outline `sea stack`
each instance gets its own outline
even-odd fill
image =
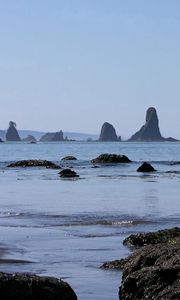
[[[9,127],[6,133],[6,140],[9,141],[21,141],[20,137],[16,128],[16,123],[12,121],[9,122]]]
[[[63,131],[61,130],[58,132],[53,132],[44,134],[40,139],[41,142],[56,142],[63,141],[65,140],[63,135]]]
[[[113,125],[107,122],[105,122],[102,127],[101,130],[100,136],[99,137],[99,141],[118,141],[118,139],[115,128],[114,129]]]
[[[149,107],[146,113],[146,120],[145,125],[142,126],[140,130],[133,135],[132,136],[129,140],[130,141],[163,141],[165,140],[161,135],[159,127],[159,122],[156,110],[154,107]]]

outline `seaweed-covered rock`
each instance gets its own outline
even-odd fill
[[[10,274],[0,272],[0,298],[3,300],[77,300],[77,296],[70,286],[65,282],[60,279],[55,278],[51,277],[41,277],[34,275],[30,274],[16,273]]]
[[[102,154],[100,155],[96,158],[91,161],[93,163],[97,163],[101,164],[106,163],[128,163],[132,161],[128,158],[128,157],[124,155],[111,154],[105,153],[107,154]]]
[[[110,269],[119,270],[123,269],[126,262],[127,262],[127,258],[126,258],[124,259],[123,259],[111,261],[106,262],[101,265],[100,268],[105,269]]]
[[[77,158],[73,156],[66,156],[61,159],[63,160],[77,160]]]
[[[59,172],[60,176],[60,177],[65,178],[76,178],[80,176],[74,171],[70,169],[63,169],[63,170]]]
[[[10,164],[6,167],[15,167],[13,168],[20,167],[24,167],[22,168],[29,167],[42,167],[54,169],[61,169],[61,167],[57,165],[50,161],[46,160],[20,160],[22,161],[18,161]]]
[[[124,245],[128,246],[141,247],[148,244],[167,243],[167,242],[172,243],[174,243],[174,239],[179,238],[180,238],[180,228],[176,227],[169,229],[160,230],[156,232],[141,233],[137,234],[133,234],[127,237],[123,242]]]
[[[125,263],[123,273],[122,282],[119,293],[120,300],[130,300],[159,299],[163,300],[168,299],[180,299],[180,240],[177,238],[177,242],[171,243],[165,243],[153,245],[148,245],[141,248],[129,257],[127,262]]]
[[[152,172],[156,171],[152,165],[146,162],[144,162],[137,170],[137,172]]]

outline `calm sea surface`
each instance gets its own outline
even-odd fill
[[[173,164],[180,160],[180,143],[125,143],[67,142],[65,143],[28,144],[22,143],[0,143],[0,179],[1,183],[0,196],[0,270],[12,272],[16,271],[31,272],[42,275],[50,275],[63,278],[70,284],[77,294],[79,300],[91,300],[118,299],[118,290],[121,280],[121,272],[103,270],[98,267],[105,261],[119,259],[128,255],[130,251],[122,245],[123,239],[132,233],[156,230],[180,225],[180,200],[179,196],[180,186],[180,164]],[[23,159],[47,159],[66,167],[72,167],[81,177],[77,180],[61,180],[57,170],[38,168],[7,168],[8,163]],[[122,164],[93,168],[90,160],[102,153],[114,153],[127,155],[133,162],[129,164]],[[135,172],[142,161],[148,161],[157,169],[157,173],[145,174]],[[70,162],[62,162],[61,158],[68,155],[75,155],[79,160]]]

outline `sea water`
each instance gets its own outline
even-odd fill
[[[82,142],[64,142],[60,143],[39,143],[35,144],[19,143],[0,143],[0,180],[1,184],[0,195],[0,271],[15,272],[28,272],[59,277],[68,282],[76,292],[79,300],[91,300],[118,299],[118,291],[121,281],[122,272],[100,269],[101,264],[106,261],[123,258],[130,254],[130,250],[122,244],[124,238],[133,233],[151,231],[180,225],[179,193],[180,183],[180,164],[176,164],[180,159],[180,142],[144,143],[138,143],[118,142],[114,143]],[[7,168],[8,163],[23,159],[43,159],[50,160],[64,167],[72,167],[80,176],[78,180],[65,180],[61,179],[56,169],[32,168]],[[98,168],[94,168],[90,160],[102,153],[113,153],[127,155],[133,162],[126,164],[103,165]],[[143,161],[150,162],[158,172],[148,174],[140,173],[136,171]],[[62,157],[72,155],[77,157],[77,161],[61,161]]]

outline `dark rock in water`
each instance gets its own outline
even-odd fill
[[[156,171],[152,165],[146,162],[144,162],[137,170],[137,172],[152,172]]]
[[[14,163],[9,164],[7,167],[44,167],[54,169],[61,169],[61,167],[57,165],[50,161],[44,160],[20,160],[22,161],[18,161]]]
[[[107,154],[102,154],[100,155],[96,158],[91,161],[93,163],[101,163],[99,164],[106,163],[128,163],[132,161],[126,156],[125,155],[109,154],[105,153]]]
[[[9,141],[21,141],[20,137],[16,128],[16,123],[12,121],[9,122],[9,127],[6,133],[6,140]]]
[[[77,300],[77,296],[71,287],[65,282],[60,279],[55,278],[51,277],[42,277],[30,274],[16,273],[10,274],[0,272],[0,298],[3,300]]]
[[[49,133],[44,134],[40,139],[41,142],[53,142],[64,141],[63,133],[61,129],[59,132],[55,132]]]
[[[90,168],[101,168],[99,166],[95,165]]]
[[[77,158],[73,156],[67,156],[63,158],[61,159],[63,160],[77,160]]]
[[[141,233],[137,234],[133,234],[128,237],[124,240],[123,244],[127,246],[141,247],[148,244],[166,243],[168,243],[166,242],[173,243],[173,240],[177,238],[180,238],[180,228],[176,227],[175,227],[171,229],[160,230],[156,232]]]
[[[111,261],[106,262],[101,265],[100,268],[104,269],[108,269],[121,270],[123,269],[126,262],[127,262],[127,258],[125,259],[123,259]]]
[[[36,143],[37,142],[35,137],[31,135],[28,135],[27,137],[22,140],[23,141],[32,143]]]
[[[60,176],[60,177],[65,178],[76,178],[80,176],[76,173],[77,172],[70,170],[72,169],[63,169],[63,170],[59,172]]]
[[[154,107],[149,107],[146,113],[146,121],[145,125],[142,126],[140,130],[133,135],[129,140],[130,141],[164,141],[164,139],[161,135],[159,128],[159,122],[156,110]]]
[[[173,243],[165,243],[145,246],[136,251],[135,253],[130,256],[124,266],[123,274],[122,278],[122,282],[119,293],[120,300],[133,300],[156,299],[180,299],[180,239],[177,239],[177,241]]]
[[[99,141],[117,141],[118,139],[115,129],[110,123],[106,122],[105,122],[102,127],[101,129],[100,138],[99,136]]]
[[[3,141],[0,137],[0,143],[4,142]]]

